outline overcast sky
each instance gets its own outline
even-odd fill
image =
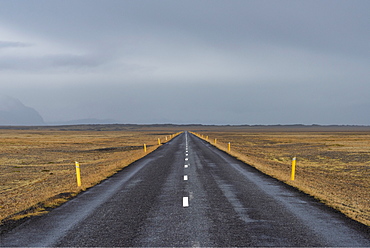
[[[17,98],[27,106],[34,108],[41,114],[46,122],[54,122],[88,118],[113,119],[120,123],[179,123],[226,124],[346,124],[370,125],[370,1],[346,0],[325,1],[241,0],[166,0],[26,0],[1,0],[0,8],[0,93]]]

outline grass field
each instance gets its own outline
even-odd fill
[[[147,154],[158,147],[158,137],[163,143],[174,132],[169,131],[160,131],[158,127],[143,131],[141,127],[132,127],[121,130],[113,130],[88,126],[85,127],[73,127],[61,128],[61,127],[21,130],[11,129],[0,129],[0,165],[1,169],[0,180],[0,220],[33,206],[32,209],[11,218],[16,219],[45,212],[48,208],[62,203],[79,192],[94,185],[145,155],[143,144],[147,144]],[[80,163],[81,170],[82,186],[77,188],[75,172],[75,160]]]
[[[217,146],[226,151],[228,142],[231,143],[231,154],[252,165],[258,169],[319,199],[323,202],[352,218],[369,226],[370,222],[370,130],[359,130],[348,128],[337,129],[303,128],[239,128],[230,128],[208,131],[203,130],[199,132],[205,139],[208,135],[208,140],[212,145],[217,137]],[[297,164],[295,181],[290,181],[291,161],[293,157],[297,157]]]
[[[214,126],[183,126],[161,125],[144,126],[128,125],[88,125],[84,126],[5,128],[0,129],[0,220],[32,206],[31,210],[11,217],[15,219],[41,213],[65,201],[82,190],[92,186],[145,155],[142,148],[145,142],[148,146],[149,153],[158,147],[157,138],[165,142],[165,137],[182,130],[192,130],[204,136],[212,145],[216,137],[219,149],[227,150],[227,143],[231,142],[231,154],[262,171],[315,197],[352,218],[370,226],[370,128],[342,127],[282,127]],[[82,187],[76,187],[75,168],[74,161],[81,163]],[[296,180],[290,181],[291,158],[297,156]]]

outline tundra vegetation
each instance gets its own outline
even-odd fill
[[[174,133],[167,131],[161,131],[159,126],[146,129],[140,126],[93,125],[81,126],[18,128],[0,128],[0,165],[1,169],[0,180],[0,224],[47,212],[48,210],[61,204],[79,193],[109,177],[126,166],[144,156],[158,147],[158,137],[162,143]],[[75,161],[79,162],[81,170],[82,186],[77,188],[76,178]],[[143,147],[144,142],[148,151],[145,153]]]
[[[269,127],[233,127],[215,128],[211,131],[203,130],[197,132],[214,145],[214,139],[218,138],[216,146],[227,152],[229,141],[231,145],[231,154],[261,171],[286,183],[316,198],[353,219],[366,225],[370,226],[370,127],[336,126],[329,127],[311,126],[295,126],[287,127],[281,126]],[[291,162],[293,157],[297,157],[295,180],[290,180]]]
[[[150,125],[146,126],[132,125],[86,125],[79,126],[0,128],[0,221],[5,223],[45,212],[61,204],[81,192],[110,176],[158,147],[158,137],[163,142],[172,134],[186,129],[200,134],[212,144],[217,137],[217,148],[227,151],[229,141],[231,146],[230,154],[242,160],[261,171],[315,197],[326,204],[340,211],[353,219],[370,226],[370,127],[329,127],[307,126],[240,126]],[[79,161],[81,168],[82,186],[77,188],[75,173],[75,161]],[[290,180],[291,161],[292,157],[297,157],[297,167],[295,181]],[[147,153],[143,149],[144,142],[147,146]]]

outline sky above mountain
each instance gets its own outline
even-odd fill
[[[46,122],[55,122],[79,119],[113,119],[120,123],[279,124],[347,124],[370,125],[370,45],[369,16],[370,1],[329,0],[325,1],[267,0],[124,0],[60,0],[0,1],[0,85],[1,93],[20,99],[24,104],[37,110]]]

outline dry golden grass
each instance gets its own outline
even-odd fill
[[[12,217],[16,219],[45,212],[49,208],[59,205],[79,192],[96,184],[138,159],[144,156],[143,143],[147,143],[147,154],[158,147],[158,138],[165,143],[165,137],[170,138],[171,131],[164,132],[152,131],[141,131],[137,128],[124,131],[98,131],[94,130],[64,131],[57,128],[43,128],[39,130],[35,129],[23,130],[0,129],[0,165],[1,169],[0,180],[0,222],[8,216],[32,207],[32,211],[28,211]],[[75,173],[75,160],[80,163],[81,170],[82,186],[77,188]]]
[[[326,131],[301,131],[265,129],[257,130],[234,128],[227,128],[227,131],[221,129],[217,131],[207,132],[202,132],[204,138],[208,137],[208,141],[213,144],[217,137],[217,147],[227,152],[227,142],[231,143],[231,154],[262,171],[319,199],[328,205],[340,211],[353,219],[370,226],[370,131],[344,131],[340,132]],[[297,156],[297,167],[295,181],[290,181],[291,159]]]
[[[354,219],[370,226],[370,128],[348,128],[295,128],[283,127],[275,128],[188,126],[155,125],[151,126],[128,126],[102,125],[100,126],[86,126],[35,128],[24,128],[24,130],[8,129],[0,129],[0,222],[10,215],[31,207],[33,211],[27,211],[11,217],[15,219],[42,213],[66,201],[81,191],[92,186],[145,155],[142,148],[145,142],[148,146],[148,153],[157,148],[157,137],[164,141],[166,136],[184,129],[192,130],[209,137],[210,144],[216,138],[220,149],[227,150],[227,142],[231,142],[231,154],[264,172],[317,198]],[[76,187],[75,168],[74,161],[81,163],[82,187]],[[290,181],[290,168],[291,158],[297,156],[296,181]]]

